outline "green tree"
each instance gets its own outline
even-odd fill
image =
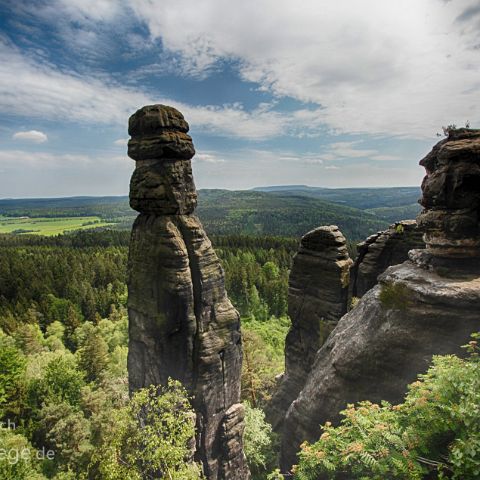
[[[54,457],[53,461],[57,468],[64,471],[86,472],[93,447],[90,442],[90,428],[89,421],[85,418],[83,413],[71,405],[65,402],[59,403],[50,403],[43,406],[40,412],[40,416],[38,424],[37,436],[40,436],[42,446],[54,452]]]
[[[258,408],[252,408],[246,401],[245,408],[244,452],[252,475],[252,480],[264,480],[267,472],[276,464],[276,456],[275,451],[277,447],[277,439],[275,435],[272,431],[271,425],[266,422],[264,412]]]
[[[185,391],[179,382],[170,380],[168,386],[164,388],[152,386],[135,393],[128,407],[113,412],[116,427],[105,439],[103,445],[94,456],[102,479],[107,480],[142,480],[146,478],[164,478],[174,480],[197,480],[201,478],[199,468],[192,460],[192,442],[195,432],[195,416],[192,410]]]
[[[18,348],[9,343],[7,339],[0,336],[0,418],[6,410],[13,413],[18,413],[21,407],[22,380],[25,372],[26,362],[25,358]]]
[[[14,334],[15,341],[18,347],[26,354],[31,354],[38,353],[43,350],[44,344],[44,338],[42,333],[38,324],[21,324],[16,330]]]
[[[40,462],[36,461],[36,453],[32,446],[25,437],[8,428],[0,428],[0,450],[3,454],[0,457],[0,478],[3,480],[47,480],[40,472]]]
[[[108,346],[104,339],[97,334],[97,330],[95,329],[89,333],[82,346],[78,351],[79,361],[79,365],[86,373],[86,377],[87,381],[95,381],[99,379],[101,374],[107,368],[109,360],[108,350]]]
[[[31,403],[31,408],[37,411],[42,403],[60,403],[65,402],[75,407],[80,406],[81,395],[81,391],[85,384],[84,373],[79,368],[74,356],[71,353],[53,357],[49,360],[40,378],[33,379],[30,383],[29,388],[29,396]]]

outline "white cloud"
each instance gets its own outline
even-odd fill
[[[238,62],[240,74],[244,79],[258,83],[261,89],[317,104],[320,108],[302,112],[303,117],[310,117],[313,126],[325,124],[339,132],[379,133],[413,137],[432,137],[442,124],[456,122],[460,125],[468,119],[480,124],[480,109],[477,99],[480,82],[480,68],[477,29],[455,20],[476,3],[472,0],[459,0],[447,3],[436,0],[391,2],[346,0],[339,2],[302,1],[301,5],[290,0],[246,0],[233,5],[222,0],[178,0],[174,3],[145,0],[131,0],[130,5],[141,20],[147,24],[152,37],[161,39],[164,47],[181,55],[185,72],[200,75],[215,67],[219,60],[232,59]]]
[[[222,153],[213,151],[208,153],[214,156],[218,156],[225,159],[224,163],[214,164],[203,162],[195,162],[194,167],[195,182],[198,188],[213,188],[246,189],[257,186],[295,184],[306,184],[314,186],[333,187],[368,187],[418,185],[424,174],[422,169],[418,167],[416,159],[406,161],[393,164],[384,162],[371,162],[367,160],[357,159],[346,167],[324,163],[313,154],[298,155],[288,151],[273,151],[245,148]],[[315,158],[321,161],[315,162]]]
[[[395,155],[388,155],[380,153],[377,149],[369,148],[361,148],[363,141],[351,141],[349,142],[335,142],[330,144],[325,147],[324,152],[319,155],[319,157],[326,161],[340,160],[345,159],[367,159],[377,161],[397,161],[402,159]]]
[[[46,134],[40,131],[34,130],[28,131],[20,131],[13,134],[12,138],[16,140],[20,140],[27,141],[35,143],[43,143],[47,142],[48,138]]]
[[[20,150],[0,150],[0,163],[4,166],[11,166],[18,167],[18,165],[45,167],[70,167],[73,165],[78,165],[93,164],[96,160],[88,155],[78,154],[55,154],[47,152],[31,152]]]
[[[54,120],[64,120],[76,122],[112,124],[126,126],[129,116],[141,106],[156,103],[164,103],[179,108],[193,127],[199,130],[203,130],[219,135],[259,140],[277,136],[286,132],[288,125],[295,121],[291,116],[285,116],[271,110],[269,105],[263,104],[251,111],[247,111],[239,104],[215,106],[193,106],[131,88],[126,88],[105,80],[93,77],[81,77],[73,72],[64,71],[22,54],[14,45],[3,43],[0,38],[0,110],[10,114]]]
[[[103,154],[59,154],[48,152],[33,152],[22,150],[0,150],[0,164],[2,171],[0,178],[0,191],[2,197],[43,197],[89,195],[118,195],[127,193],[130,176],[135,164],[127,156]]]
[[[118,146],[122,146],[123,147],[128,145],[129,138],[121,138],[116,140],[113,143]]]
[[[135,15],[148,28],[151,38],[145,41],[149,47],[160,42],[165,50],[161,64],[168,60],[180,73],[202,77],[221,67],[224,59],[236,65],[242,78],[257,84],[260,90],[310,103],[310,107],[282,113],[274,110],[273,105],[261,105],[247,111],[240,105],[192,106],[136,88],[127,88],[107,78],[88,77],[43,64],[39,59],[23,56],[11,45],[0,44],[0,108],[10,113],[91,122],[125,125],[127,116],[142,104],[163,102],[179,107],[195,128],[220,135],[259,140],[287,135],[306,137],[342,132],[432,138],[443,124],[462,124],[468,119],[475,125],[480,123],[480,107],[477,101],[480,79],[478,15],[474,0],[441,1],[435,0],[392,2],[346,0],[339,2],[302,1],[301,8],[290,0],[247,0],[233,4],[221,0],[178,0],[173,3],[148,0],[50,0],[37,10],[44,21],[60,22],[65,34],[80,50],[85,46],[89,52],[104,47],[106,26],[126,29],[125,42],[139,43],[138,35],[128,30]],[[71,32],[72,24],[81,27],[75,35]],[[137,70],[149,72],[149,65]]]

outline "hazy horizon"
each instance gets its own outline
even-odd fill
[[[198,191],[207,190],[222,190],[234,192],[237,191],[253,191],[266,188],[282,188],[289,187],[293,190],[295,187],[304,188],[332,190],[340,190],[345,189],[349,190],[362,189],[387,189],[418,188],[419,191],[421,186],[411,185],[407,185],[392,187],[386,187],[382,186],[378,187],[366,187],[362,186],[354,187],[327,187],[307,185],[266,185],[256,186],[251,188],[241,189],[217,188],[197,188]],[[0,196],[0,201],[7,200],[38,200],[59,199],[82,198],[113,198],[128,197],[128,192],[116,195],[80,195],[58,196],[51,196],[37,197],[33,196],[17,197],[4,197]]]

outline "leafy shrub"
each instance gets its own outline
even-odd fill
[[[247,403],[245,403],[245,420],[244,443],[244,451],[252,476],[252,480],[264,480],[266,472],[273,468],[276,462],[276,452],[277,437],[272,431],[271,425],[266,422],[264,413],[261,409],[252,407]]]
[[[3,452],[0,456],[0,478],[3,480],[46,480],[46,477],[39,473],[39,463],[36,459],[36,453],[26,438],[21,435],[16,434],[12,429],[0,427],[0,452]]]
[[[197,480],[202,478],[199,467],[192,460],[192,443],[195,432],[195,416],[190,404],[185,390],[178,381],[170,380],[168,386],[164,388],[153,386],[140,390],[134,394],[128,406],[112,413],[114,427],[105,435],[103,444],[98,452],[93,456],[100,474],[98,478],[105,480],[141,480],[145,478],[167,478],[171,480]]]
[[[454,355],[434,357],[432,367],[414,383],[409,386],[409,391],[403,404],[393,406],[385,402],[381,406],[367,402],[362,402],[356,406],[350,404],[342,413],[345,417],[337,428],[326,422],[320,440],[311,445],[307,443],[302,444],[299,464],[295,469],[295,480],[316,480],[320,478],[349,478],[381,480],[386,478],[412,480],[426,478],[461,480],[474,480],[480,478],[480,364],[477,341],[480,334],[474,334],[472,340],[466,347],[470,354],[465,360]]]

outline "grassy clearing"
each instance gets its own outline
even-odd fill
[[[0,233],[29,234],[52,236],[77,230],[89,229],[115,225],[112,223],[103,222],[98,216],[69,217],[53,218],[47,218],[41,217],[37,218],[19,217],[6,217],[0,216]]]

